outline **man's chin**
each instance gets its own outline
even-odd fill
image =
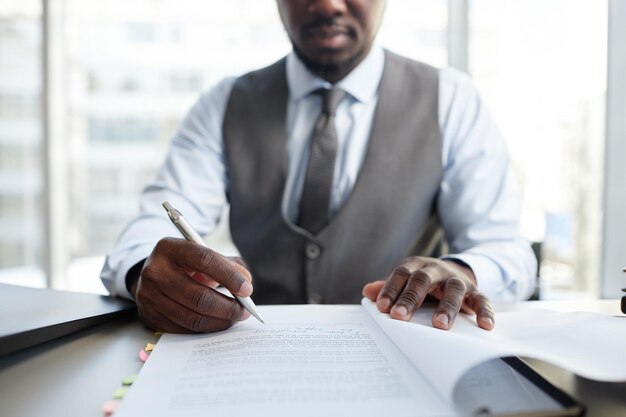
[[[300,59],[310,71],[324,78],[340,79],[346,76],[360,61],[359,54],[349,51],[337,49],[326,49],[309,53],[305,53],[297,48],[293,48]]]

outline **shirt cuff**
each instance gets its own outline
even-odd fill
[[[128,255],[127,254],[117,270],[114,285],[114,296],[122,297],[134,301],[134,297],[131,295],[126,286],[126,275],[131,268],[139,262],[147,258],[153,249],[153,245],[143,245],[135,248]]]

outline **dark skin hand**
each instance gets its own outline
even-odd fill
[[[175,333],[215,332],[227,329],[236,322],[247,319],[250,315],[237,301],[216,291],[217,286],[222,285],[232,293],[244,297],[252,294],[251,275],[240,258],[227,258],[209,249],[183,239],[165,238],[158,242],[150,256],[146,261],[137,282],[132,285],[131,291],[135,298],[140,318],[145,325],[156,330]],[[459,311],[476,315],[478,326],[489,331],[494,327],[494,312],[487,298],[477,290],[475,277],[470,269],[455,262],[423,257],[411,257],[402,262],[385,281],[377,281],[367,284],[363,289],[363,295],[376,303],[379,310],[395,319],[408,321],[422,304],[428,293],[440,300],[433,317],[433,326],[445,330],[451,329]]]
[[[376,303],[378,310],[384,313],[389,313],[393,319],[408,321],[422,304],[429,293],[440,300],[432,319],[433,326],[440,329],[449,330],[452,326],[460,310],[468,314],[475,314],[478,326],[486,330],[491,330],[494,326],[494,314],[492,306],[486,297],[478,291],[474,274],[470,269],[455,262],[425,257],[409,257],[397,266],[385,281],[377,281],[367,284],[363,289],[363,295]]]
[[[156,330],[177,333],[215,332],[227,329],[236,322],[247,319],[250,315],[236,300],[218,292],[215,288],[222,285],[234,295],[245,297],[252,294],[251,275],[239,258],[227,258],[209,249],[183,239],[165,238],[159,241],[144,265],[138,280],[130,289],[135,298],[140,319],[147,326]]]

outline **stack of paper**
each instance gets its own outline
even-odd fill
[[[522,414],[550,410],[558,413],[564,407],[495,357],[518,355],[538,358],[568,369],[585,377],[609,381],[626,381],[626,364],[623,344],[626,339],[626,319],[588,313],[560,313],[548,311],[523,311],[498,314],[496,328],[490,332],[479,329],[469,317],[459,316],[453,330],[446,332],[431,327],[432,310],[419,311],[412,322],[400,322],[378,312],[373,304],[365,299],[362,306],[265,306],[260,308],[267,324],[249,320],[221,333],[199,335],[163,335],[122,404],[117,417],[148,415],[152,417],[226,415],[230,417],[285,416],[336,416],[343,415],[411,417],[420,416],[454,416],[472,414],[479,408],[482,394],[497,398],[489,406],[492,411]]]

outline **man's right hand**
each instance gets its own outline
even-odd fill
[[[220,293],[215,289],[221,284],[234,295],[245,297],[251,295],[253,289],[249,271],[237,260],[231,260],[209,249],[183,239],[165,238],[159,241],[145,263],[137,282],[132,284],[130,289],[135,298],[140,318],[145,325],[156,330],[177,333],[213,332],[228,329],[234,322],[247,319],[250,315],[236,300]]]

